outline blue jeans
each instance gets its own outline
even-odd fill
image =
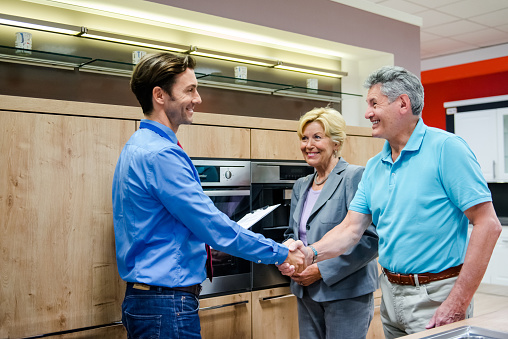
[[[374,302],[373,293],[347,299],[324,302],[317,302],[311,299],[306,289],[302,298],[297,298],[298,304],[298,313],[300,338],[309,339],[365,339],[372,319],[374,314]]]
[[[201,338],[200,331],[201,331],[200,322],[198,314],[199,306],[199,298],[192,293],[163,289],[145,291],[134,288],[128,283],[122,307],[122,322],[127,331],[129,339],[160,339]]]

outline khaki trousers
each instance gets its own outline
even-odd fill
[[[410,334],[423,331],[437,309],[448,296],[458,277],[455,277],[417,286],[400,285],[389,282],[383,271],[380,276],[380,284],[382,292],[382,299],[380,310],[384,333],[386,339],[396,338]],[[470,318],[473,314],[473,299],[466,312],[466,318]]]

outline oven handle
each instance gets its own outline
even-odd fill
[[[226,304],[219,305],[200,308],[199,307],[199,311],[203,311],[215,309],[223,308],[227,307],[250,303],[249,302],[248,300],[243,300],[245,301],[242,301]]]
[[[218,196],[222,197],[223,196],[250,196],[250,190],[204,190],[204,193],[208,196],[214,196],[212,197]]]

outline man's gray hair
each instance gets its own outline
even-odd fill
[[[402,67],[394,66],[385,66],[371,73],[364,84],[364,87],[368,89],[377,84],[381,84],[381,93],[387,96],[390,103],[396,100],[401,94],[407,94],[410,100],[413,115],[420,115],[422,112],[424,104],[424,90],[420,80],[417,76]]]

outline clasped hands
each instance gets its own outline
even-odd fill
[[[296,273],[300,273],[306,269],[308,265],[312,262],[312,258],[313,254],[308,252],[311,251],[306,248],[301,240],[296,241],[291,239],[283,243],[285,245],[289,248],[289,252],[285,262],[278,266],[278,268],[283,275],[291,276]]]

